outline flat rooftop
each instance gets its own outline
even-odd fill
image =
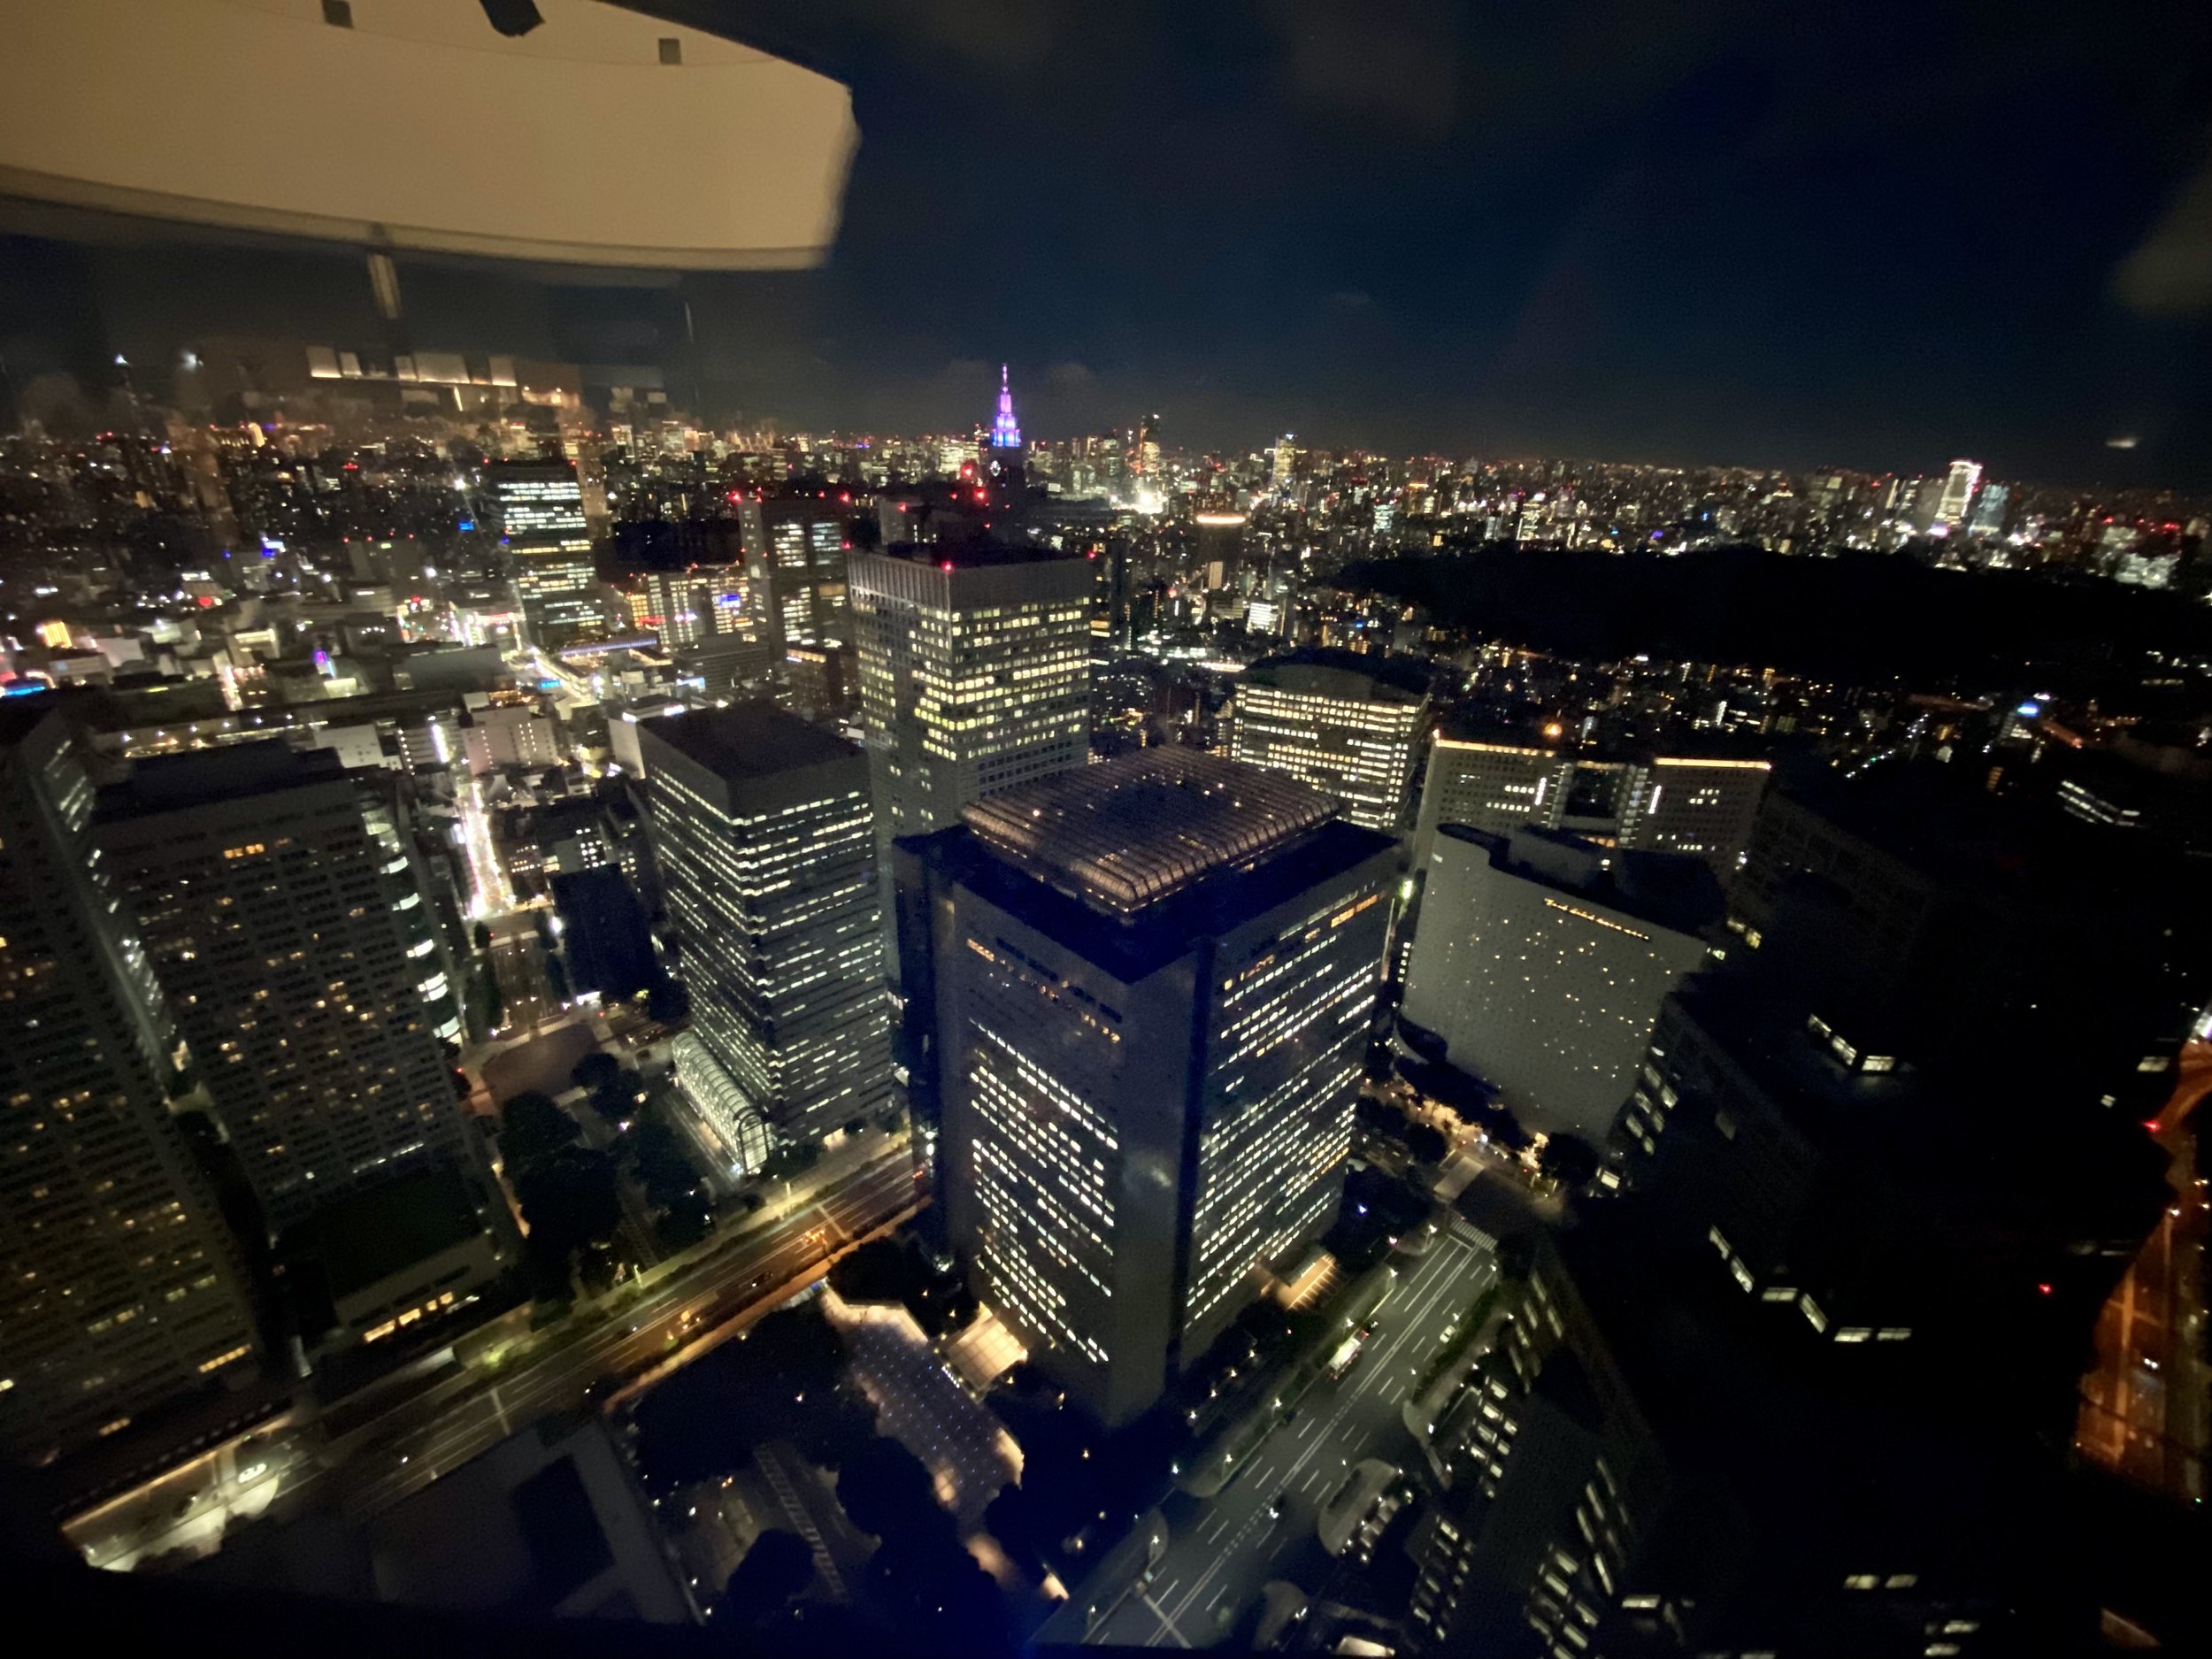
[[[1084,554],[1056,549],[1043,543],[985,537],[971,540],[918,542],[894,542],[872,551],[875,556],[943,570],[965,570],[1010,565],[1049,564],[1087,564]]]
[[[99,816],[107,820],[126,819],[327,784],[344,779],[345,771],[338,753],[331,749],[298,749],[273,732],[266,739],[180,755],[143,757],[134,762],[127,780],[100,791]]]
[[[1322,826],[1337,810],[1333,800],[1287,776],[1179,746],[1162,746],[1014,787],[964,808],[963,818],[979,837],[1055,887],[1113,913],[1129,915],[1189,887],[1214,872],[1249,862]]]
[[[1294,688],[1303,682],[1331,675],[1354,677],[1370,682],[1370,695],[1379,700],[1417,702],[1427,697],[1431,669],[1426,658],[1357,652],[1334,648],[1310,647],[1271,657],[1252,664],[1244,676],[1245,684],[1280,684]]]
[[[689,710],[638,723],[641,739],[659,742],[717,776],[727,780],[755,779],[852,758],[861,752],[849,741],[764,700],[722,708]]]
[[[1448,822],[1439,826],[1439,835],[1483,849],[1494,868],[1553,890],[1600,902],[1626,916],[1683,934],[1695,934],[1721,922],[1725,910],[1723,890],[1707,863],[1698,855],[1602,848],[1578,835],[1532,824],[1506,835]],[[1585,857],[1596,866],[1588,880],[1578,881],[1528,861],[1536,843],[1558,847],[1568,858]]]
[[[434,1167],[415,1171],[346,1195],[319,1209],[299,1225],[298,1233],[321,1259],[331,1295],[342,1298],[367,1289],[381,1280],[479,1236],[483,1232],[465,1179],[451,1168]]]

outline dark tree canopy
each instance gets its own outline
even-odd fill
[[[2045,685],[2095,687],[2146,649],[2200,652],[2212,647],[2212,618],[2182,597],[2096,580],[2066,582],[2024,572],[1941,572],[1909,556],[1847,553],[1835,558],[1792,557],[1745,547],[1691,550],[1676,557],[1578,549],[1489,547],[1479,550],[1355,562],[1338,579],[1348,590],[1378,592],[1425,607],[1440,626],[1588,661],[1617,661],[1641,653],[1669,660],[1764,666],[1859,685],[1905,679],[2032,678]]]
[[[696,1195],[700,1177],[675,1130],[657,1119],[649,1118],[637,1124],[626,1142],[649,1202],[656,1207],[666,1207]]]
[[[726,1582],[718,1610],[724,1621],[751,1626],[780,1614],[812,1583],[816,1570],[811,1550],[802,1538],[787,1531],[773,1528],[758,1535]]]
[[[611,1243],[620,1228],[622,1215],[612,1161],[603,1154],[569,1145],[549,1153],[526,1166],[518,1183],[518,1197],[534,1248],[563,1260],[588,1247]]]
[[[1424,1122],[1408,1121],[1402,1133],[1403,1141],[1411,1156],[1419,1162],[1432,1164],[1441,1163],[1449,1150],[1448,1142],[1441,1132]]]
[[[580,1131],[575,1120],[550,1097],[533,1090],[511,1096],[502,1110],[501,1150],[511,1178],[557,1150],[575,1145]]]
[[[1597,1148],[1586,1140],[1571,1134],[1561,1133],[1550,1136],[1538,1154],[1540,1170],[1567,1187],[1579,1190],[1596,1177],[1601,1160]]]
[[[596,1049],[579,1060],[572,1071],[572,1080],[575,1086],[588,1092],[601,1089],[613,1084],[623,1070],[616,1056]]]
[[[845,1463],[839,1474],[837,1496],[856,1527],[887,1540],[902,1532],[930,1529],[948,1518],[936,1499],[934,1483],[921,1462],[896,1441],[879,1436]]]
[[[741,1340],[726,1342],[647,1393],[635,1411],[641,1469],[660,1486],[721,1477],[746,1464],[753,1445],[778,1439],[795,1439],[808,1455],[832,1464],[872,1434],[871,1422],[846,1402],[838,1386],[844,1363],[843,1340],[812,1304],[773,1311],[749,1328]]]

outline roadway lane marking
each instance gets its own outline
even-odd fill
[[[1152,1597],[1141,1589],[1138,1593],[1139,1600],[1154,1613],[1160,1622],[1161,1627],[1146,1643],[1147,1647],[1157,1645],[1160,1635],[1171,1635],[1178,1646],[1187,1648],[1192,1645],[1182,1634],[1169,1614],[1164,1610]]]
[[[1309,1418],[1292,1440],[1302,1440],[1308,1432],[1318,1426],[1322,1432],[1294,1459],[1282,1479],[1286,1483],[1296,1477],[1333,1439],[1371,1387],[1386,1379],[1388,1364],[1430,1318],[1440,1302],[1450,1294],[1461,1256],[1478,1254],[1457,1240],[1447,1238],[1403,1287],[1413,1302],[1409,1310],[1393,1316],[1405,1322],[1358,1386],[1348,1394],[1340,1389],[1325,1419]],[[1241,1547],[1264,1512],[1263,1509],[1248,1518],[1173,1609],[1176,1617],[1187,1616],[1195,1600]],[[1225,1513],[1200,1535],[1200,1542],[1210,1542],[1225,1529],[1231,1517]],[[1317,1464],[1298,1488],[1302,1494],[1329,1472],[1324,1464]],[[1210,1608],[1226,1587],[1225,1582],[1205,1605]],[[1257,1491],[1267,1483],[1264,1478],[1255,1480],[1252,1489]],[[1172,1630],[1177,1640],[1183,1641],[1179,1630]],[[1348,1455],[1339,1461],[1348,1469]],[[1171,1631],[1172,1624],[1164,1613],[1163,1620]],[[1158,1645],[1157,1634],[1146,1645]],[[1417,1364],[1421,1354],[1415,1354],[1411,1362]],[[1437,1345],[1432,1336],[1429,1349]]]

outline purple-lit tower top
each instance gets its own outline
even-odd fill
[[[1016,420],[1006,365],[1002,364],[1001,389],[998,396],[997,411],[993,424],[989,442],[991,448],[1000,449],[1020,449],[1022,443],[1020,431]]]

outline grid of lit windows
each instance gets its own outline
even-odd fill
[[[451,1017],[442,972],[411,952],[426,924],[397,902],[416,890],[405,855],[373,833],[361,785],[345,777],[281,780],[221,804],[130,810],[104,824],[99,833],[118,884],[128,895],[150,961],[230,1138],[273,1226],[288,1225],[355,1182],[423,1156],[457,1157],[465,1138],[436,1030]]]
[[[972,568],[945,568],[923,559],[872,554],[853,561],[849,584],[863,718],[886,836],[918,833],[955,823],[961,806],[1010,784],[1083,764],[1088,746],[1090,564],[1087,560],[1043,558]]]
[[[29,1463],[114,1432],[175,1395],[248,1368],[257,1348],[224,1230],[160,1095],[157,994],[137,940],[121,931],[119,908],[86,833],[93,796],[82,772],[68,756],[60,717],[49,715],[0,756],[0,999],[11,1033],[0,1058],[0,1450]]]
[[[1386,695],[1386,688],[1351,673],[1330,675],[1346,683],[1341,694],[1251,680],[1239,689],[1231,752],[1237,760],[1291,774],[1343,802],[1347,817],[1363,826],[1395,833],[1402,826],[1411,781],[1414,756],[1428,713],[1425,698]]]
[[[641,741],[649,747],[649,813],[669,913],[683,941],[695,1032],[780,1134],[810,1140],[882,1108],[889,1091],[888,1016],[881,997],[882,948],[877,861],[864,761],[847,747],[849,763],[815,768],[803,782],[746,805],[746,786],[718,778],[710,764],[685,758],[684,721],[716,722],[721,711],[703,711],[642,726]]]

